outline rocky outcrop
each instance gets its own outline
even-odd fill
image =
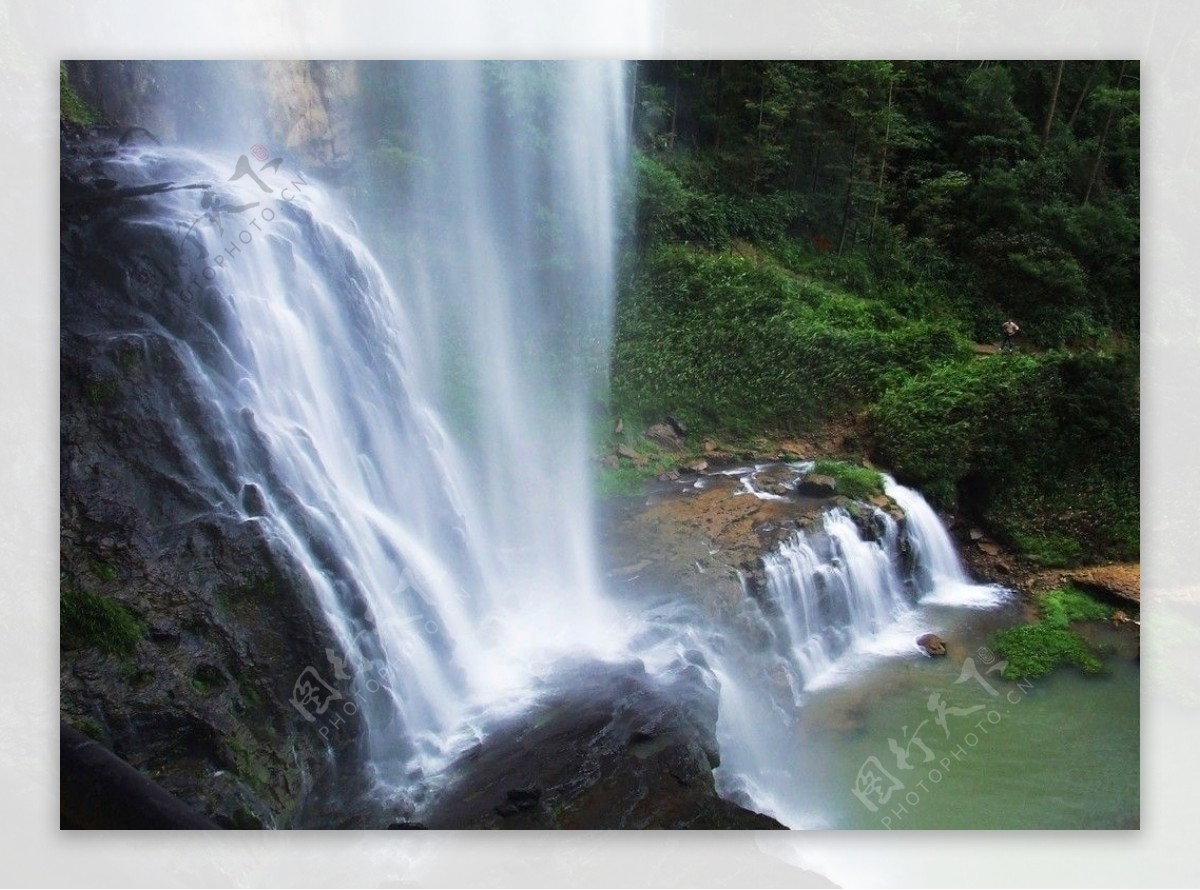
[[[666,451],[675,452],[683,450],[684,445],[676,426],[666,423],[657,423],[650,426],[645,432],[646,439]]]
[[[485,727],[481,741],[450,768],[451,782],[415,818],[419,825],[432,828],[538,829],[555,828],[781,829],[785,827],[768,816],[747,810],[717,795],[711,770],[720,763],[716,739],[717,689],[701,655],[694,653],[665,678],[651,679],[640,662],[617,665],[585,663],[558,674],[528,714]]]
[[[808,474],[797,485],[797,493],[809,497],[825,498],[835,496],[837,492],[836,480],[831,476],[819,474]]]
[[[244,489],[230,471],[233,441],[196,381],[196,352],[221,367],[211,334],[220,321],[220,300],[185,296],[179,277],[179,244],[138,221],[139,199],[65,202],[62,210],[60,452],[62,647],[60,663],[62,716],[197,810],[229,828],[290,825],[307,789],[333,749],[352,749],[357,731],[352,720],[328,740],[290,704],[294,683],[307,666],[323,664],[330,641],[307,578],[290,560],[261,511],[262,493]],[[116,139],[77,131],[63,145],[63,198],[95,192]],[[252,424],[244,415],[232,423]]]
[[[611,554],[610,576],[622,579],[624,591],[648,593],[665,588],[682,593],[725,621],[739,621],[742,597],[759,590],[765,582],[762,558],[798,531],[819,532],[823,512],[840,507],[848,512],[865,537],[874,538],[881,532],[874,504],[865,504],[833,493],[822,496],[804,494],[802,465],[771,464],[746,467],[740,475],[730,475],[705,461],[703,472],[682,467],[677,479],[657,488],[646,502],[621,506],[622,517],[612,516],[603,524],[605,550]],[[880,495],[885,512],[902,522],[905,514],[891,499]]]
[[[1115,564],[1071,571],[1066,576],[1067,580],[1112,604],[1125,607],[1140,608],[1140,564]]]

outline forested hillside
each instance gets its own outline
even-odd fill
[[[829,421],[854,417],[872,457],[952,511],[961,511],[1025,555],[1051,565],[1138,555],[1139,65],[1120,61],[944,62],[698,62],[639,62],[633,100],[636,188],[613,356],[612,414],[636,428],[670,415],[696,436],[768,437],[812,430]],[[1011,317],[1021,326],[1017,355],[995,354],[1002,322]]]

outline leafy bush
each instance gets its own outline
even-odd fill
[[[698,432],[713,430],[740,432],[802,427],[818,419],[861,406],[883,392],[900,373],[922,371],[966,354],[966,343],[952,323],[933,320],[910,322],[880,302],[862,298],[820,281],[796,277],[771,260],[670,245],[645,256],[632,287],[619,301],[613,359],[613,395],[616,413],[646,421],[672,413]]]
[[[1048,564],[1072,564],[1092,554],[1135,559],[1138,552],[1138,426],[1136,369],[1128,357],[1099,353],[1083,354],[1051,353],[1041,357],[1013,356],[942,365],[923,375],[913,375],[885,393],[872,411],[878,450],[898,476],[917,485],[943,506],[961,506],[1011,543]]]
[[[768,242],[782,238],[796,210],[795,197],[782,193],[753,195],[731,194],[713,190],[702,183],[703,173],[684,158],[672,157],[669,162],[663,157],[636,151],[634,156],[636,236],[639,245],[650,250],[661,243],[676,241],[694,242],[709,246],[724,246],[736,237]]]

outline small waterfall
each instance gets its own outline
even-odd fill
[[[838,656],[892,624],[911,606],[898,570],[900,559],[896,522],[878,509],[873,515],[882,532],[880,541],[866,541],[848,512],[839,508],[824,514],[822,532],[816,536],[799,532],[776,552],[765,557],[766,596],[781,613],[792,656],[805,684],[828,671]]]
[[[919,586],[922,591],[929,592],[940,583],[965,584],[969,581],[948,533],[928,502],[917,492],[899,484],[889,477],[885,477],[885,491],[905,512],[909,539],[914,552],[914,564],[920,577]]]
[[[823,514],[819,529],[797,533],[764,559],[766,582],[760,594],[766,607],[753,613],[770,627],[772,647],[729,655],[729,646],[719,647],[711,660],[721,685],[721,712],[718,730],[723,762],[715,776],[723,796],[772,815],[794,828],[829,827],[813,820],[812,767],[797,740],[797,727],[808,701],[819,689],[851,689],[845,683],[889,657],[920,657],[914,639],[923,632],[943,630],[948,608],[992,607],[1006,596],[1002,588],[973,584],[963,569],[947,531],[923,496],[885,476],[885,490],[907,514],[902,525],[883,510],[873,509],[865,524],[840,507]]]
[[[763,559],[766,578],[765,597],[782,618],[776,634],[786,639],[787,656],[806,688],[828,673],[841,655],[870,648],[889,630],[899,630],[916,605],[990,606],[999,601],[999,589],[975,584],[967,576],[947,531],[927,501],[919,493],[885,476],[885,490],[906,513],[903,535],[897,522],[880,508],[872,511],[873,534],[864,538],[859,524],[841,507],[824,513],[819,533],[799,532]]]

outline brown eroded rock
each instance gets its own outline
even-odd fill
[[[947,653],[946,643],[938,634],[927,633],[917,638],[916,643],[919,648],[928,656],[933,657],[944,657]]]
[[[1114,604],[1132,605],[1136,608],[1140,608],[1140,563],[1101,566],[1077,570],[1067,573],[1066,578],[1072,583]]]

